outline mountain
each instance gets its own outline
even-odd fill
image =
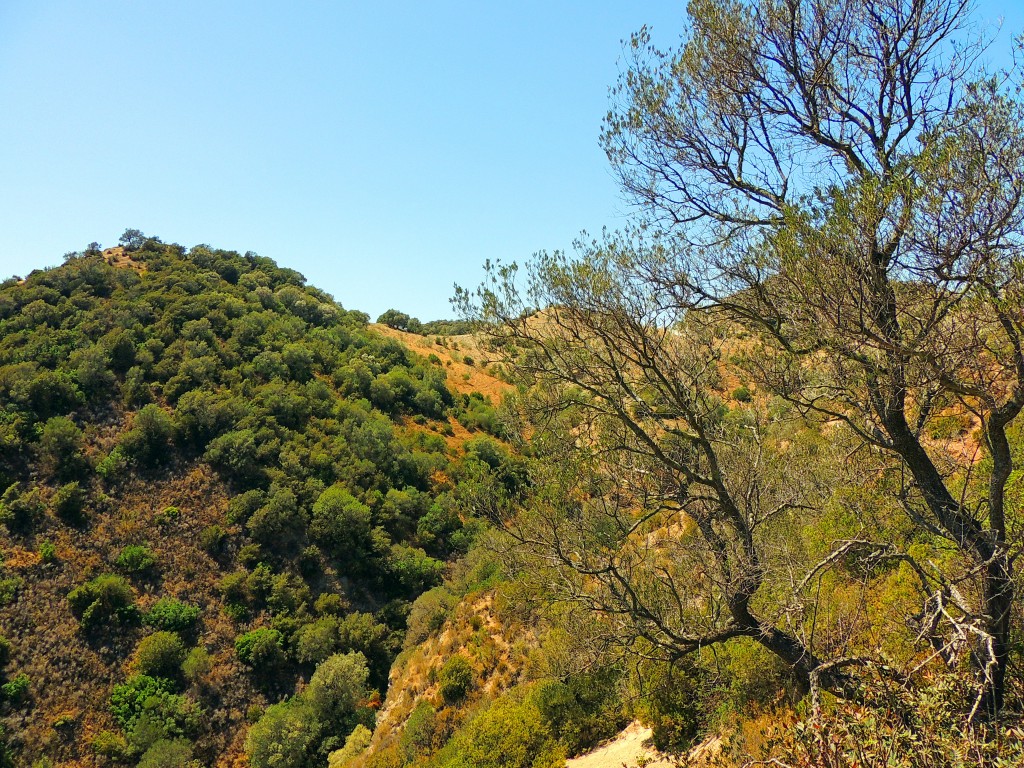
[[[0,284],[0,632],[3,636],[5,765],[238,765],[253,753],[252,764],[274,764],[254,737],[298,716],[303,734],[287,746],[294,764],[322,764],[357,723],[370,724],[386,688],[391,663],[402,646],[412,600],[440,583],[448,563],[465,553],[482,527],[463,504],[467,489],[497,471],[494,413],[488,398],[468,390],[460,372],[467,361],[424,357],[305,282],[301,275],[264,257],[140,238],[129,247],[70,254],[63,265]]]

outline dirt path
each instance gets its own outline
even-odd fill
[[[646,745],[651,736],[652,730],[635,721],[623,731],[613,740],[582,756],[567,760],[566,768],[636,768],[641,764],[640,760],[645,759],[649,761],[642,764],[650,768],[672,768],[672,761],[663,757],[652,747]]]

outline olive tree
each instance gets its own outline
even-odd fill
[[[738,493],[730,477],[758,471],[759,449],[721,431],[703,389],[714,383],[713,343],[683,339],[714,320],[753,332],[747,370],[768,391],[860,441],[896,488],[893,497],[919,532],[955,554],[925,563],[876,532],[874,538],[837,542],[833,554],[809,568],[811,578],[858,547],[905,564],[917,581],[921,610],[906,617],[936,657],[952,667],[972,663],[978,684],[971,717],[998,715],[1004,704],[1013,630],[1018,522],[1006,490],[1014,465],[1008,431],[1024,405],[1024,260],[1020,255],[1024,218],[1024,114],[1008,77],[985,76],[977,64],[985,45],[971,37],[970,3],[961,0],[694,0],[681,46],[660,52],[642,31],[631,40],[632,61],[618,83],[601,138],[639,217],[633,237],[613,238],[583,250],[584,261],[543,256],[532,264],[533,294],[519,294],[512,269],[496,270],[475,308],[530,348],[523,371],[558,377],[568,386],[548,388],[552,414],[566,404],[601,409],[620,434],[606,437],[600,470],[643,456],[662,471],[636,467],[646,483],[671,477],[675,503],[692,519],[720,577],[718,622],[697,634],[688,622],[660,625],[662,614],[650,611],[630,572],[618,573],[620,550],[589,570],[572,549],[554,550],[585,582],[619,590],[625,617],[657,626],[656,633],[679,650],[749,632],[813,683],[844,693],[852,665],[866,663],[863,655],[824,659],[751,611],[751,600],[771,572],[760,564],[754,520],[780,504],[806,503],[807,491],[774,497],[759,478],[748,496]],[[974,421],[981,437],[975,450],[966,438],[957,457],[929,428],[954,412]],[[548,309],[533,325],[518,314],[529,306]],[[724,450],[739,447],[731,472],[723,472]],[[673,495],[660,487],[652,496],[662,507]]]

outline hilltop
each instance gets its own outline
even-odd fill
[[[258,742],[258,734],[300,711],[308,730],[298,748],[302,760],[324,761],[356,722],[371,722],[403,638],[411,601],[440,582],[447,563],[466,551],[482,525],[462,503],[463,488],[492,472],[494,414],[488,399],[465,388],[460,362],[431,361],[269,259],[200,246],[189,250],[143,237],[127,247],[70,254],[64,265],[0,284],[0,586],[0,634],[4,636],[6,761],[17,765],[198,764],[228,766],[274,746]],[[470,381],[490,391],[501,385],[474,369]]]

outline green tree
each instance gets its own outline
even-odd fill
[[[142,639],[136,649],[133,659],[134,668],[141,674],[153,677],[174,678],[178,675],[186,654],[184,645],[180,637],[176,633],[167,631],[159,631]]]
[[[905,614],[924,646],[952,670],[972,663],[978,683],[970,714],[996,716],[1003,709],[1011,647],[1019,522],[1006,503],[1014,465],[1007,434],[1024,405],[1024,266],[1018,245],[1024,232],[1024,113],[1015,93],[977,69],[966,5],[958,0],[774,1],[760,3],[708,0],[690,4],[688,31],[677,51],[658,51],[643,31],[631,40],[632,61],[617,88],[601,141],[642,217],[634,231],[580,246],[581,258],[543,254],[530,265],[524,289],[513,267],[491,268],[495,282],[483,285],[474,316],[501,323],[494,340],[524,353],[508,363],[536,389],[527,408],[550,455],[572,469],[550,482],[562,488],[509,528],[527,548],[557,564],[577,599],[611,615],[628,616],[626,635],[643,638],[672,657],[742,637],[752,638],[789,665],[805,690],[819,685],[843,696],[858,696],[853,670],[884,662],[868,650],[838,657],[809,627],[820,606],[809,591],[839,564],[855,558],[906,569],[917,606]],[[814,481],[835,475],[831,451],[785,455],[778,410],[740,409],[734,418],[719,397],[723,340],[743,330],[754,339],[741,359],[747,380],[834,429],[836,437],[863,451],[912,532],[898,538],[868,510],[849,534],[813,558],[781,544],[792,519],[812,523],[830,491]],[[972,414],[979,424],[986,460],[968,467],[951,449],[927,441],[927,426],[949,408]],[[799,573],[784,589],[774,574]]]

